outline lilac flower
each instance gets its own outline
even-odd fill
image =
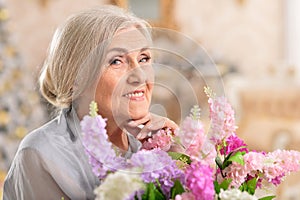
[[[203,125],[199,120],[195,120],[190,117],[186,117],[182,124],[180,128],[176,133],[180,139],[181,142],[183,146],[185,146],[187,149],[195,140],[199,140],[200,144],[198,145],[202,146],[203,142],[204,141],[200,139],[204,139],[205,135]]]
[[[105,129],[106,123],[106,119],[103,119],[99,114],[95,117],[85,116],[80,124],[82,129],[83,138],[82,141],[89,159],[91,165],[96,176],[102,179],[106,176],[107,171],[115,171],[119,169],[125,168],[127,164],[126,165],[125,159],[121,157],[117,157],[115,152],[112,147],[112,143],[108,141],[108,136]]]
[[[186,117],[182,124],[180,129],[176,134],[179,138],[182,145],[187,149],[186,151],[188,155],[197,157],[200,155],[203,144],[206,138],[206,136],[203,125],[199,120],[195,120],[190,117]]]
[[[198,118],[193,118],[189,116],[190,117],[186,117],[181,126],[181,128],[176,131],[176,134],[179,139],[181,144],[186,148],[186,154],[189,155],[192,160],[199,161],[206,163],[212,166],[216,165],[215,164],[215,162],[216,152],[215,147],[211,140],[209,140],[205,132],[203,124],[199,120]]]
[[[186,175],[186,185],[188,189],[192,192],[195,197],[195,200],[213,200],[215,195],[213,180],[213,169],[208,165],[204,165],[199,162],[193,162],[187,169],[185,173]]]
[[[211,134],[211,139],[217,143],[217,144],[221,144],[223,140],[230,136],[230,135],[234,134],[237,128],[235,125],[234,111],[229,103],[225,97],[218,97],[214,99],[210,97],[208,101],[210,110],[211,127],[210,136]]]
[[[241,152],[245,152],[245,153],[249,152],[247,148],[245,147],[247,146],[244,142],[243,140],[236,136],[236,134],[233,134],[226,139],[226,144],[225,151],[224,153],[224,148],[221,148],[220,152],[222,156],[223,155],[228,155],[228,154],[237,150],[239,150]]]
[[[137,167],[142,169],[143,171],[141,175],[142,179],[147,183],[156,183],[156,180],[158,180],[164,193],[168,196],[169,193],[174,184],[174,180],[179,179],[182,183],[184,174],[176,165],[176,161],[171,158],[166,152],[160,149],[154,149],[149,151],[145,150],[142,150],[138,152],[131,157],[130,161],[133,167]]]
[[[200,161],[209,165],[214,168],[215,168],[216,164],[215,159],[217,155],[217,152],[214,145],[211,140],[210,141],[207,137],[206,140],[204,142],[203,146],[201,150],[201,154],[198,158],[198,161]]]

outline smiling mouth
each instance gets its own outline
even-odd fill
[[[123,96],[127,98],[132,99],[140,98],[144,97],[145,92],[141,90],[137,91],[135,91],[128,93],[124,95]]]

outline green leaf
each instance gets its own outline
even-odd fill
[[[142,200],[166,200],[165,196],[157,189],[154,183],[148,183],[146,189],[145,193],[142,196]]]
[[[257,178],[254,178],[252,179],[248,181],[247,181],[246,185],[247,183],[247,192],[252,195],[254,195],[257,183],[258,178],[257,180]]]
[[[148,199],[151,200],[155,200],[155,188],[154,183],[152,187],[151,185],[149,188]]]
[[[177,152],[168,152],[168,155],[174,160],[178,160],[184,162],[188,164],[192,164],[190,163],[192,162],[189,156],[188,155]]]
[[[225,158],[221,168],[222,170],[229,166],[231,163],[232,165],[232,161],[229,160],[229,159],[233,154],[233,152],[230,152]]]
[[[247,189],[246,183],[243,183],[239,188],[239,190],[243,192],[244,191]]]
[[[230,161],[238,163],[242,165],[244,165],[244,161],[242,152],[236,152],[235,154],[231,155],[228,159],[228,161]]]
[[[220,185],[220,188],[226,190],[227,190],[229,186],[232,181],[232,179],[225,179],[225,181],[224,179]]]
[[[220,185],[217,181],[214,181],[214,187],[217,194],[219,194],[221,190],[221,189],[226,190],[227,190],[229,186],[232,181],[232,179],[225,179],[225,181],[224,179]]]
[[[89,106],[90,112],[89,113],[91,117],[96,117],[98,114],[98,110],[97,103],[94,101],[92,101]]]
[[[222,165],[223,167],[223,164],[221,159],[218,155],[215,160],[216,163],[219,168],[223,170]]]
[[[185,193],[185,191],[180,181],[179,180],[175,180],[174,185],[171,189],[171,199],[175,199],[175,196],[179,194],[182,194],[184,191]]]
[[[223,165],[221,167],[222,171],[223,170],[227,167],[232,164],[232,161],[228,160],[224,161]]]
[[[161,194],[163,194],[163,192],[161,188],[161,185],[158,179],[156,179],[156,185],[157,183],[156,188]]]
[[[277,196],[271,195],[273,196],[268,196],[260,198],[258,199],[261,200],[271,200],[275,198]]]
[[[259,178],[253,178],[249,180],[248,181],[243,183],[239,188],[239,190],[248,192],[249,194],[254,195],[255,192],[258,179]]]
[[[216,193],[219,194],[220,192],[220,188],[221,190],[220,183],[219,185],[218,181],[215,180],[214,183],[214,188]]]
[[[157,189],[156,188],[152,191],[154,191],[154,196],[153,200],[166,200],[165,196]],[[152,200],[152,198],[150,199]]]
[[[153,183],[150,183],[146,184],[146,189],[142,196],[142,200],[147,200],[149,195],[150,187],[152,187]]]

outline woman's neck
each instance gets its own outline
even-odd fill
[[[122,129],[117,125],[113,119],[108,119],[107,121],[107,125],[106,127],[108,136],[110,141],[116,146],[122,150],[127,151],[129,146],[128,142],[128,138],[126,133],[124,133]]]
[[[123,131],[117,124],[113,118],[108,118],[106,128],[109,139],[113,144],[122,150],[127,151],[129,146],[127,134],[123,132]],[[79,120],[82,120],[83,116],[87,114],[89,112],[81,107],[76,108],[76,109]]]

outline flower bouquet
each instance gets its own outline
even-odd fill
[[[107,121],[97,114],[97,106],[95,102],[90,103],[90,116],[85,116],[81,122],[84,146],[95,175],[99,177],[101,184],[95,189],[96,199],[111,199],[116,200],[131,199],[154,200],[172,199],[179,200],[211,200],[254,199],[267,200],[272,199],[276,196],[268,196],[257,198],[256,191],[270,184],[278,186],[285,176],[300,169],[300,152],[295,151],[279,150],[267,153],[266,152],[250,151],[247,146],[236,134],[234,111],[225,97],[217,97],[209,88],[205,88],[209,103],[211,127],[207,133],[200,119],[200,109],[196,105],[191,111],[191,115],[184,120],[179,130],[173,133],[169,130],[161,130],[151,138],[144,142],[141,150],[134,154],[128,159],[121,156],[108,139],[105,127]],[[170,146],[175,143],[184,147],[185,152],[170,152]]]

